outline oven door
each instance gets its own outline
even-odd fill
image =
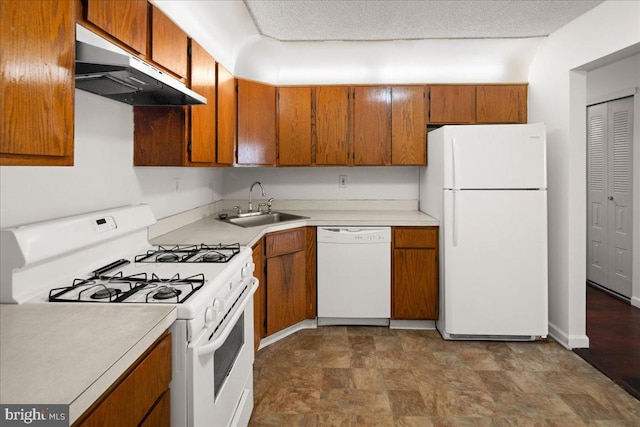
[[[188,423],[189,427],[212,425],[219,426],[247,425],[253,406],[253,363],[254,359],[253,340],[253,296],[258,286],[258,280],[252,277],[247,282],[247,287],[233,306],[227,313],[226,317],[220,325],[214,324],[203,330],[188,346],[187,355]]]

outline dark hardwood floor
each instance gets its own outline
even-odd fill
[[[578,355],[602,372],[640,401],[640,309],[634,307],[627,302],[621,300],[592,285],[587,284],[587,323],[586,328],[591,348],[574,350]]]

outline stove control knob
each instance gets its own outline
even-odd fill
[[[209,324],[215,321],[217,317],[218,312],[211,306],[207,306],[205,312],[205,323]]]
[[[217,320],[220,314],[223,310],[222,301],[216,298],[213,302],[211,306],[206,307],[205,314],[205,323],[211,323]]]

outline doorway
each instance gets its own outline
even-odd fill
[[[633,96],[587,106],[587,280],[594,283],[628,299],[632,297],[633,213],[633,119]]]

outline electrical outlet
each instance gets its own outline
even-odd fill
[[[339,187],[342,188],[347,188],[347,175],[340,175],[339,178]]]

